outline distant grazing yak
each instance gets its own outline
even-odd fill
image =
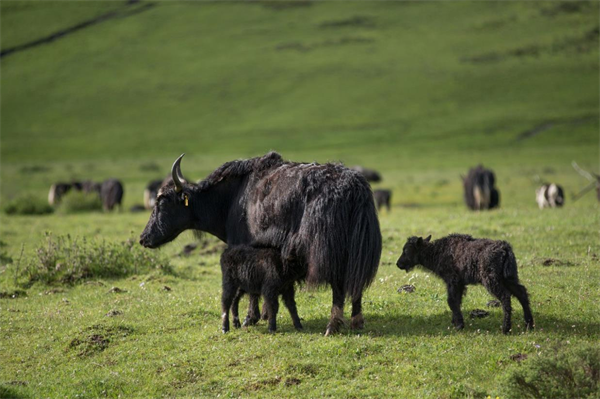
[[[552,183],[546,183],[539,187],[536,191],[536,200],[540,209],[547,207],[553,208],[558,207],[563,207],[565,199],[563,188],[559,185]]]
[[[225,163],[197,185],[182,182],[180,167],[181,156],[174,162],[172,170],[173,184],[162,188],[147,225],[140,237],[140,243],[147,248],[156,248],[176,238],[179,234],[188,229],[210,233],[230,245],[247,244],[279,249],[284,263],[294,259],[294,264],[306,271],[308,283],[329,285],[333,292],[333,304],[326,335],[337,332],[343,323],[343,311],[346,295],[352,298],[352,328],[362,328],[364,323],[361,306],[363,290],[372,282],[377,270],[381,253],[382,240],[370,185],[361,174],[337,164],[300,163],[284,161],[279,154],[272,152],[261,157]],[[257,306],[251,305],[256,314]]]
[[[124,193],[123,185],[119,180],[115,179],[106,179],[102,184],[100,190],[100,195],[102,202],[104,211],[112,211],[117,205],[121,210],[121,204]]]
[[[384,205],[386,207],[388,212],[391,211],[391,191],[386,189],[378,189],[373,191],[375,202],[378,210],[379,212]]]
[[[350,167],[350,169],[354,170],[362,174],[368,182],[379,182],[382,180],[381,176],[377,171],[370,169],[368,169],[358,165]]]
[[[489,169],[485,169],[482,165],[470,169],[467,176],[463,177],[464,195],[466,206],[473,210],[485,210],[495,208],[499,206],[500,198],[499,192],[495,187],[495,175],[493,171]]]

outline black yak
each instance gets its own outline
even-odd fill
[[[173,240],[182,232],[189,229],[212,234],[228,244],[254,244],[280,249],[282,260],[295,259],[295,264],[307,270],[306,280],[310,283],[323,283],[331,286],[333,293],[333,304],[326,335],[337,332],[343,323],[343,311],[346,295],[352,298],[352,328],[362,328],[364,323],[361,307],[363,290],[372,282],[377,270],[381,253],[381,234],[370,186],[362,175],[338,164],[299,163],[284,161],[279,154],[272,152],[261,157],[225,163],[197,185],[181,182],[180,160],[183,155],[176,160],[172,167],[173,184],[162,188],[148,223],[141,235],[140,242],[144,247],[155,248]]]
[[[280,250],[272,248],[255,247],[247,245],[237,245],[228,247],[221,256],[222,284],[222,331],[225,333],[229,331],[229,310],[231,309],[234,327],[238,328],[241,326],[238,313],[239,299],[246,293],[253,295],[262,295],[265,301],[265,306],[268,317],[268,332],[276,332],[276,318],[279,306],[278,298],[280,294],[290,313],[294,326],[298,330],[302,329],[294,297],[294,282],[303,280],[306,276],[306,270],[293,264],[290,260],[282,261]]]
[[[483,210],[492,209],[498,207],[500,202],[499,192],[495,186],[495,175],[493,171],[489,169],[485,169],[481,164],[476,167],[470,169],[467,176],[463,177],[464,195],[465,202],[468,207],[473,210]]]
[[[468,235],[453,234],[446,237],[430,242],[431,236],[424,239],[420,237],[410,237],[405,244],[402,254],[396,263],[399,268],[408,272],[416,265],[421,265],[443,279],[446,284],[448,304],[453,313],[452,322],[456,329],[462,329],[465,325],[460,307],[466,285],[475,284],[482,284],[489,292],[500,300],[504,314],[502,330],[506,335],[511,329],[511,295],[515,296],[520,302],[524,311],[524,317],[527,329],[533,329],[534,323],[530,308],[528,294],[526,288],[519,283],[516,260],[510,244],[504,241],[497,241],[485,239],[476,239]]]
[[[121,209],[121,204],[124,192],[123,185],[119,180],[115,179],[106,179],[102,184],[100,188],[100,197],[105,211],[111,211],[115,206],[119,206],[119,209]]]
[[[391,198],[391,191],[386,189],[377,189],[373,191],[374,199],[378,210],[379,212],[384,205],[386,207],[388,212],[391,211],[391,204],[390,206]]]
[[[552,183],[546,183],[539,187],[536,191],[536,201],[540,209],[547,207],[562,207],[564,204],[564,193],[563,188],[559,185]]]
[[[374,170],[362,167],[363,166],[356,165],[351,167],[350,168],[350,169],[358,172],[363,175],[368,182],[380,182],[382,179],[380,173]]]

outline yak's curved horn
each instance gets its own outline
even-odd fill
[[[185,183],[185,179],[182,177],[180,168],[180,164],[181,160],[185,154],[185,153],[181,155],[177,158],[177,159],[173,164],[171,174],[172,172],[172,178],[175,185],[175,190],[176,192],[180,192],[183,188],[183,184]]]

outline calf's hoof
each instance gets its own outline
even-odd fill
[[[303,328],[302,324],[298,322],[297,324],[294,324],[295,329],[299,331],[303,330]]]
[[[464,323],[457,323],[453,325],[457,331],[463,330],[464,328]]]
[[[246,317],[243,322],[242,327],[246,327],[250,326],[255,325],[257,324],[258,320],[257,318]]]
[[[224,328],[226,327],[222,328],[222,333],[225,334],[229,332],[229,328]]]
[[[234,328],[236,328],[236,329],[241,327],[241,324],[238,318],[234,318],[233,323]]]
[[[351,322],[351,329],[355,330],[359,330],[364,328],[364,319],[362,313],[360,313],[352,317]]]

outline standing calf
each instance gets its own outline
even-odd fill
[[[409,237],[403,249],[403,253],[396,263],[399,268],[408,272],[416,265],[421,265],[443,279],[447,286],[448,304],[453,313],[452,322],[456,329],[462,329],[464,325],[463,316],[460,309],[462,297],[465,292],[465,286],[472,284],[481,284],[493,295],[501,301],[504,314],[502,330],[506,335],[511,329],[511,295],[516,296],[523,308],[525,321],[527,329],[533,329],[534,323],[529,304],[528,294],[525,287],[519,283],[516,260],[510,244],[504,241],[497,241],[485,239],[476,239],[468,235],[453,234],[446,237],[430,242],[431,236],[424,239],[420,237]]]
[[[378,189],[373,191],[373,193],[378,212],[379,211],[380,211],[383,206],[386,206],[388,212],[391,211],[390,203],[391,201],[391,191],[386,189]]]
[[[306,271],[302,271],[296,267],[291,267],[290,262],[281,260],[281,251],[273,248],[259,247],[254,247],[247,245],[229,246],[221,255],[222,283],[222,329],[223,333],[229,332],[229,310],[231,309],[234,327],[239,328],[240,324],[238,312],[239,302],[244,293],[263,296],[268,317],[268,332],[276,332],[276,318],[279,305],[278,296],[282,295],[285,305],[288,309],[292,318],[294,326],[297,330],[302,329],[294,297],[294,282],[303,280],[306,276]]]

